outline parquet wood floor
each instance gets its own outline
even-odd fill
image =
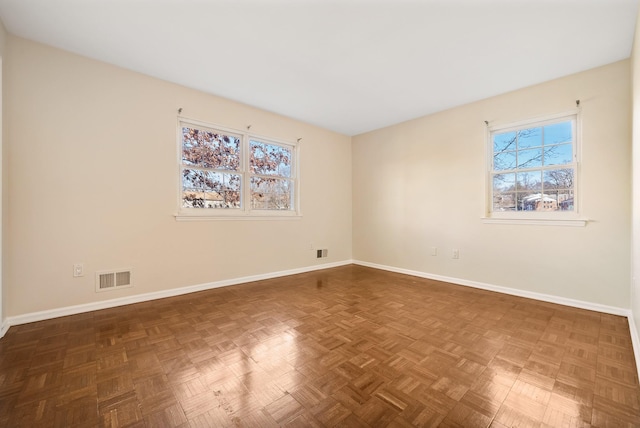
[[[626,318],[571,308],[352,265],[12,327],[0,342],[0,426],[111,427],[323,427],[398,427],[421,426],[466,427],[640,427],[640,390]]]

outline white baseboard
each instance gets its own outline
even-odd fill
[[[0,324],[0,338],[4,337],[5,334],[8,330],[10,326],[9,322],[6,318],[5,320],[2,320]]]
[[[633,313],[632,311],[628,318],[629,326],[632,344],[635,357],[636,366],[638,373],[638,379],[640,379],[640,338],[639,333],[637,329]]]
[[[352,264],[352,259],[339,262],[329,263],[288,270],[237,278],[154,292],[90,303],[65,307],[49,310],[36,312],[10,317],[5,320],[0,331],[0,338],[3,337],[10,326],[23,324],[87,312],[170,297],[201,291],[244,283],[298,274]]]
[[[622,308],[567,298],[551,295],[499,286],[475,281],[432,274],[400,268],[355,260],[352,263],[359,265],[429,279],[460,285],[516,296],[579,308],[610,314],[629,317],[632,312],[628,309]]]
[[[505,287],[474,281],[432,274],[361,261],[354,260],[353,263],[359,265],[429,279],[486,290],[553,303],[610,314],[627,317],[635,360],[639,380],[640,378],[640,337],[634,319],[633,312],[629,309],[610,306],[540,293],[533,292]]]
[[[339,262],[329,263],[288,270],[213,282],[120,298],[78,305],[31,313],[7,318],[0,324],[0,339],[4,336],[10,326],[17,325],[87,312],[175,296],[227,286],[303,273],[335,267],[354,264],[429,279],[522,297],[584,309],[627,317],[639,376],[640,379],[640,337],[634,321],[633,313],[628,309],[621,308],[545,294],[510,288],[474,281],[410,270],[356,260],[346,260]]]

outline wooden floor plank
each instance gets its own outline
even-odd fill
[[[557,427],[640,426],[640,391],[627,318],[510,296],[352,265],[251,283],[11,327],[0,343],[0,426],[217,427],[399,427],[422,426],[463,427]]]

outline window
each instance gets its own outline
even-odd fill
[[[576,195],[577,175],[577,149],[578,145],[577,130],[577,112],[534,121],[489,128],[489,148],[490,157],[489,166],[489,212],[491,217],[504,218],[558,218],[558,214],[548,213],[577,213]]]
[[[246,216],[287,216],[296,215],[298,211],[297,182],[297,148],[295,144],[280,142],[232,130],[228,130],[196,122],[181,120],[179,124],[180,172],[180,212],[178,216],[213,217]]]

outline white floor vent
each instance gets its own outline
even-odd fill
[[[117,270],[104,271],[96,272],[96,292],[98,292],[131,287],[133,286],[132,279],[132,269],[119,269]]]

